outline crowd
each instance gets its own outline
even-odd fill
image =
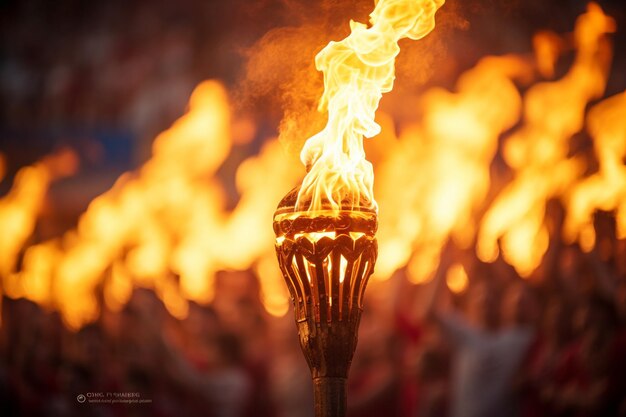
[[[103,135],[133,143],[127,146],[136,153],[134,163],[140,162],[148,155],[151,140],[182,114],[193,87],[203,80],[214,78],[224,81],[232,92],[240,85],[248,48],[272,27],[296,25],[307,22],[294,21],[290,13],[300,3],[310,6],[306,1],[271,0],[252,2],[242,0],[220,1],[184,0],[173,2],[166,0],[118,0],[98,1],[62,0],[51,2],[43,0],[0,1],[0,148],[16,166],[23,166],[67,141],[80,149],[86,138],[101,140]],[[529,0],[515,13],[513,5],[491,2],[487,5],[451,6],[450,22],[458,20],[457,13],[475,22],[469,29],[446,33],[451,53],[445,57],[446,62],[460,61],[452,66],[458,70],[471,66],[486,53],[500,54],[527,48],[533,30],[559,24],[554,30],[570,30],[576,15],[584,10],[585,0],[568,0],[553,4],[539,0]],[[614,73],[609,81],[611,95],[623,87],[623,54],[616,54]],[[609,12],[623,20],[623,13],[617,0],[603,0]],[[281,106],[274,104],[256,106],[262,118],[277,117],[269,109]],[[458,74],[456,70],[436,81],[451,85]],[[624,41],[623,33],[617,32],[618,43]],[[359,4],[370,4],[369,0],[361,0]],[[30,144],[28,153],[22,149]]]
[[[484,265],[467,255],[457,254],[452,259],[463,258],[472,278],[469,288],[462,296],[445,297],[441,276],[435,277],[434,289],[427,297],[420,311],[411,314],[398,310],[397,319],[406,343],[409,363],[415,363],[409,376],[408,402],[400,415],[423,416],[484,417],[511,416],[529,417],[552,416],[626,416],[626,284],[625,241],[614,238],[612,216],[599,212],[594,223],[599,238],[594,249],[587,254],[575,245],[564,245],[559,239],[558,226],[553,234],[551,246],[540,267],[528,280],[520,279],[510,267],[500,260],[491,265]]]
[[[361,323],[359,341],[349,377],[349,417],[503,416],[544,417],[626,416],[626,241],[616,239],[608,216],[598,216],[596,249],[587,254],[574,245],[564,245],[555,239],[536,274],[524,280],[502,261],[483,265],[469,252],[446,247],[439,271],[428,285],[410,285],[403,270],[384,283],[371,282]],[[172,416],[277,417],[312,416],[312,389],[308,370],[300,349],[291,313],[279,319],[266,314],[259,298],[258,278],[251,272],[226,272],[218,274],[215,301],[208,305],[190,304],[186,319],[173,318],[152,290],[136,289],[128,303],[119,311],[108,310],[103,302],[99,320],[78,330],[67,330],[58,314],[26,300],[3,299],[0,368],[0,401],[4,416],[78,416],[86,413],[104,416]],[[470,276],[470,286],[460,294],[449,291],[442,276],[451,262],[463,262]],[[132,395],[136,403],[95,402],[101,395],[105,397]]]
[[[215,78],[231,83],[237,77],[242,58],[241,48],[266,28],[263,24],[250,25],[255,8],[246,13],[241,1],[221,2],[196,0],[172,1],[118,0],[86,2],[71,0],[61,0],[53,3],[43,0],[4,1],[0,5],[0,137],[0,148],[8,154],[13,164],[24,165],[40,154],[48,153],[53,146],[69,142],[80,150],[86,139],[129,141],[136,154],[134,163],[141,162],[149,153],[151,140],[184,112],[191,91],[202,80]],[[32,145],[27,155],[22,156],[24,144]]]

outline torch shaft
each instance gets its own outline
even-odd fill
[[[343,417],[346,415],[347,403],[347,395],[346,378],[334,377],[319,377],[313,379],[315,411],[315,417]]]

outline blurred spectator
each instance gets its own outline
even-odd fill
[[[400,392],[398,375],[395,359],[397,355],[394,339],[387,333],[390,326],[381,319],[381,315],[376,313],[376,307],[370,304],[361,325],[363,329],[361,333],[360,343],[357,348],[359,354],[356,354],[351,367],[348,388],[348,416],[352,417],[399,416],[399,396]],[[373,318],[367,318],[369,314]]]
[[[557,381],[557,371],[564,360],[564,351],[572,337],[572,326],[571,322],[572,310],[564,299],[555,297],[548,301],[543,318],[540,331],[536,341],[527,358],[521,378],[520,384],[523,394],[522,416],[527,417],[533,417],[557,415],[551,400]]]
[[[308,366],[299,345],[299,341],[295,327],[291,310],[286,316],[278,319],[274,323],[274,328],[270,335],[273,354],[270,365],[270,394],[276,405],[276,417],[313,417],[313,387]]]
[[[626,349],[626,339],[617,332],[617,317],[613,304],[600,296],[593,296],[582,304],[576,314],[576,320],[580,328],[580,335],[567,349],[564,357],[556,371],[558,383],[553,389],[552,398],[558,415],[573,416],[606,416],[617,415],[626,393],[624,382],[626,371],[624,356]]]
[[[512,278],[491,279],[489,267],[481,267],[481,276],[473,278],[467,292],[443,297],[443,275],[452,258],[468,260],[463,253],[447,253],[433,284],[413,287],[402,273],[376,289],[376,295],[367,299],[360,330],[360,339],[349,380],[349,416],[445,417],[459,415],[545,417],[623,416],[626,411],[626,341],[620,291],[610,294],[602,290],[595,267],[581,268],[596,261],[566,246],[559,257],[575,256],[578,274],[584,273],[589,282],[584,291],[563,291],[549,280],[539,279],[532,293],[543,294],[541,308],[525,284]],[[171,316],[152,290],[137,289],[121,312],[104,309],[99,320],[76,331],[66,329],[57,313],[48,313],[30,301],[3,299],[1,336],[0,385],[4,416],[76,416],[82,413],[75,396],[89,392],[138,392],[152,402],[136,407],[120,404],[87,404],[98,416],[146,415],[308,417],[313,413],[310,375],[300,350],[292,317],[270,318],[260,304],[257,278],[249,272],[220,273],[219,300],[207,306],[190,302],[187,319],[179,320]],[[624,285],[617,264],[600,260],[620,290]],[[397,301],[389,303],[388,297],[394,280],[399,284]],[[461,312],[452,308],[451,303],[465,306]],[[537,325],[531,320],[543,311]]]
[[[450,408],[451,417],[484,417],[515,416],[519,409],[518,399],[515,394],[513,385],[514,379],[533,337],[533,329],[529,325],[524,311],[528,302],[528,296],[524,287],[518,283],[511,283],[505,292],[500,307],[493,289],[485,279],[473,284],[467,299],[465,317],[453,312],[430,311],[432,318],[438,323],[453,349],[452,378],[452,388]],[[497,323],[500,314],[501,324]]]

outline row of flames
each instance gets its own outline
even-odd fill
[[[511,55],[485,58],[459,78],[455,92],[434,87],[423,95],[420,121],[403,128],[396,138],[391,115],[376,114],[383,133],[366,149],[375,163],[377,203],[381,208],[378,234],[380,253],[373,280],[385,280],[403,266],[414,283],[426,282],[437,268],[443,247],[450,238],[461,248],[475,247],[478,258],[489,263],[501,257],[526,278],[538,267],[551,239],[546,222],[546,203],[558,198],[566,209],[563,238],[591,251],[595,244],[593,213],[598,210],[615,212],[618,238],[626,239],[626,92],[586,107],[604,95],[612,51],[607,35],[615,30],[615,23],[593,2],[576,23],[573,37],[540,32],[534,39],[535,56]],[[19,171],[8,194],[0,200],[0,290],[10,298],[24,297],[61,313],[68,327],[77,328],[98,317],[101,297],[109,309],[120,310],[128,300],[134,287],[152,288],[175,317],[186,317],[189,300],[205,303],[212,301],[215,275],[220,270],[254,270],[260,278],[262,300],[269,313],[282,316],[288,309],[288,295],[275,259],[271,221],[276,202],[303,178],[301,166],[283,151],[277,139],[267,140],[258,154],[240,163],[235,177],[240,200],[233,210],[226,209],[226,194],[217,172],[229,155],[234,142],[256,134],[250,122],[232,118],[225,89],[215,81],[200,83],[191,96],[188,112],[155,139],[151,159],[135,172],[123,174],[109,191],[93,200],[75,228],[59,238],[29,245],[50,182],[76,172],[76,155],[64,150]],[[593,142],[597,171],[588,167],[589,155],[569,155],[572,137],[586,128]],[[499,150],[511,172],[508,183],[491,183],[490,167]],[[453,291],[462,291],[467,284],[467,274],[460,263],[448,269],[448,284]],[[553,80],[557,59],[574,48],[576,58],[564,76]],[[0,157],[0,179],[4,174],[4,160]],[[500,190],[487,208],[494,190]],[[518,85],[528,88],[521,94]]]

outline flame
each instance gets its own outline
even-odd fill
[[[365,158],[363,146],[363,137],[370,138],[380,133],[380,127],[374,120],[376,110],[383,93],[392,91],[395,75],[395,57],[401,52],[397,42],[405,37],[416,40],[425,36],[435,27],[434,18],[435,13],[445,0],[379,0],[370,16],[371,26],[356,22],[350,21],[351,34],[342,41],[329,43],[315,58],[316,68],[324,73],[324,91],[317,110],[328,112],[328,120],[324,129],[307,140],[301,152],[301,159],[308,170],[299,193],[296,207],[298,211],[308,210],[317,211],[328,205],[335,210],[364,207],[373,209],[377,207],[373,195],[373,167]]]
[[[287,289],[282,278],[280,269],[276,261],[275,256],[265,256],[255,265],[255,270],[258,276],[263,278],[261,281],[261,298],[266,310],[274,316],[283,316],[288,312],[289,306],[289,297]]]
[[[498,255],[498,242],[500,240],[504,259],[515,268],[520,275],[529,276],[539,265],[548,247],[549,233],[544,219],[547,201],[552,198],[561,198],[584,171],[584,161],[578,157],[568,157],[569,143],[572,136],[583,128],[585,108],[589,101],[602,95],[606,83],[611,52],[609,45],[605,41],[605,34],[615,31],[615,22],[603,13],[598,5],[590,3],[587,12],[578,19],[574,34],[577,50],[576,59],[567,74],[558,81],[537,84],[529,89],[524,98],[524,124],[509,137],[504,146],[504,156],[508,165],[515,171],[515,178],[498,196],[481,221],[477,245],[477,254],[481,260],[489,262],[495,260]]]
[[[228,157],[233,141],[246,141],[231,132],[232,121],[225,90],[218,82],[205,82],[198,86],[191,97],[188,112],[155,139],[152,157],[139,171],[122,175],[111,190],[96,198],[81,217],[76,230],[69,231],[60,239],[33,246],[26,250],[23,269],[5,280],[6,293],[12,297],[25,296],[39,302],[45,301],[59,309],[69,327],[76,328],[96,318],[100,309],[100,297],[113,311],[126,304],[133,287],[152,288],[173,315],[182,319],[188,312],[188,299],[205,303],[212,300],[214,275],[217,271],[227,269],[246,270],[259,260],[260,273],[267,271],[265,259],[275,259],[271,247],[274,232],[265,220],[273,214],[275,201],[279,199],[284,189],[292,187],[300,176],[295,163],[283,165],[286,157],[277,140],[269,140],[257,155],[249,158],[238,166],[236,178],[240,199],[234,210],[226,210],[224,190],[216,172]],[[3,201],[0,222],[16,225],[15,217],[10,215],[15,206],[20,208],[19,214],[29,222],[18,234],[6,235],[15,256],[2,259],[15,259],[21,244],[32,232],[36,208],[40,205],[47,179],[45,165],[36,165],[17,175],[15,188]],[[285,310],[273,300],[275,314]],[[263,285],[264,294],[278,292]],[[239,129],[244,134],[253,135],[252,129]]]
[[[588,130],[594,138],[594,148],[599,164],[599,171],[575,185],[568,196],[568,210],[565,224],[564,233],[567,240],[572,241],[578,239],[582,247],[589,252],[595,244],[595,232],[593,226],[593,214],[596,209],[616,212],[617,228],[618,239],[626,239],[626,166],[624,162],[626,157],[626,91],[603,101],[593,107],[588,116]]]
[[[448,270],[446,276],[446,283],[449,289],[453,292],[458,294],[466,290],[469,282],[467,273],[464,268],[462,264],[453,264]]]
[[[473,216],[485,199],[489,188],[489,165],[497,149],[499,135],[518,120],[521,109],[521,97],[512,80],[529,77],[530,65],[525,60],[512,56],[483,58],[476,67],[463,74],[457,85],[457,92],[453,93],[440,89],[431,89],[423,98],[424,124],[408,126],[401,134],[399,140],[389,144],[389,154],[381,164],[377,177],[377,193],[385,210],[381,212],[379,233],[380,251],[375,277],[385,279],[394,271],[408,263],[410,280],[415,283],[427,282],[439,264],[440,252],[451,234],[463,247],[470,245],[475,233],[472,228]],[[397,201],[399,192],[402,196],[401,205]]]
[[[43,206],[48,188],[53,181],[74,174],[78,167],[78,160],[76,155],[72,150],[64,148],[34,164],[34,165],[22,168],[16,174],[13,185],[7,195],[0,199],[0,244],[0,277],[6,277],[15,272],[17,258],[24,245],[35,229],[37,217]],[[4,175],[5,165],[4,158],[0,158],[0,178]]]

